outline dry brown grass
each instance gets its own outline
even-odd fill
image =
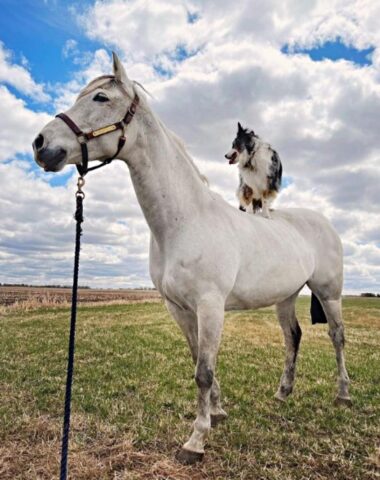
[[[71,289],[64,288],[24,287],[17,287],[0,286],[0,314],[6,314],[7,312],[18,311],[26,312],[42,308],[69,307],[71,303]],[[153,290],[111,290],[89,289],[79,289],[78,296],[78,303],[90,306],[101,305],[123,304],[151,302],[157,302],[161,301],[161,297],[157,291]]]
[[[183,466],[174,459],[170,459],[165,452],[160,453],[156,451],[137,450],[128,435],[120,435],[104,424],[99,423],[95,426],[97,430],[95,439],[89,439],[86,434],[90,420],[82,416],[74,415],[72,419],[72,434],[69,459],[69,478],[77,480],[88,480],[92,479],[135,480],[159,479],[172,480],[199,480],[209,478],[223,478],[213,469],[207,468],[207,474],[205,465],[193,467]],[[58,420],[44,415],[37,418],[25,418],[21,429],[10,432],[5,442],[0,447],[0,479],[5,480],[50,480],[58,477],[59,468],[61,424]]]

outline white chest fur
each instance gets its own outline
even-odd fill
[[[252,188],[253,192],[255,198],[261,198],[263,194],[268,188],[268,181],[267,179],[269,174],[272,158],[272,151],[269,145],[261,141],[255,148],[254,154],[250,161],[248,155],[245,159],[241,159],[238,166],[240,174],[245,184]]]

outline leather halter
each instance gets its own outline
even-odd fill
[[[125,134],[125,127],[132,121],[139,103],[139,98],[137,94],[135,94],[134,98],[125,115],[120,121],[105,126],[89,132],[83,132],[67,114],[63,113],[56,114],[56,118],[59,118],[66,123],[66,124],[76,136],[81,148],[82,158],[82,165],[77,164],[76,167],[81,177],[85,176],[87,172],[91,171],[109,164],[114,159],[115,159],[122,149],[126,141]],[[87,142],[98,137],[112,132],[118,130],[122,130],[122,133],[119,139],[116,153],[111,157],[101,162],[102,163],[88,169],[88,155]]]

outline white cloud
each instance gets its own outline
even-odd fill
[[[0,215],[0,249],[3,262],[0,274],[0,282],[71,284],[75,223],[73,217],[75,205],[75,176],[72,177],[66,187],[51,187],[47,182],[45,176],[37,175],[29,170],[26,162],[14,161],[0,165],[1,190]],[[80,284],[105,287],[151,286],[151,283],[146,274],[146,267],[148,255],[148,229],[141,216],[139,207],[131,186],[126,166],[120,163],[108,166],[108,173],[106,177],[94,174],[86,187],[84,232],[82,242]]]
[[[308,47],[325,42],[329,40],[333,40],[339,37],[348,45],[352,45],[360,49],[364,49],[374,45],[379,45],[380,41],[380,35],[378,27],[377,20],[380,14],[380,6],[378,2],[371,0],[338,0],[333,2],[326,0],[313,2],[314,7],[311,15],[305,16],[304,20],[297,25],[293,25],[292,31],[288,31],[288,43]]]
[[[0,85],[0,162],[8,158],[12,157],[17,153],[32,153],[32,143],[39,130],[51,119],[50,115],[43,113],[37,113],[27,108],[24,101],[16,97],[4,86]]]
[[[29,71],[25,67],[25,60],[23,60],[23,66],[12,63],[12,56],[11,52],[5,49],[3,43],[0,41],[0,82],[6,83],[16,88],[22,93],[32,97],[38,101],[45,102],[49,100],[50,96],[44,91],[44,87],[34,81]]]
[[[199,29],[199,23],[188,23],[188,11],[184,3],[172,0],[147,0],[143,1],[133,0],[126,2],[115,0],[110,2],[104,2],[98,1],[81,16],[81,22],[90,38],[99,39],[111,45],[116,46],[126,52],[134,61],[144,59],[152,60],[157,55],[163,52],[173,52],[177,45],[199,46],[204,38],[204,29]]]
[[[151,105],[167,124],[183,138],[202,171],[210,178],[211,187],[236,206],[237,171],[223,157],[233,138],[238,119],[252,127],[278,150],[283,161],[285,175],[292,177],[292,185],[283,189],[275,206],[301,206],[319,210],[329,217],[341,235],[345,246],[346,286],[347,291],[376,290],[380,282],[379,255],[380,242],[378,189],[380,157],[377,126],[380,119],[380,38],[375,20],[380,16],[378,3],[365,0],[328,2],[324,0],[315,1],[239,0],[231,10],[231,3],[224,0],[181,2],[163,0],[96,1],[80,19],[88,36],[120,50],[130,77],[142,82],[156,96]],[[89,284],[107,286],[149,282],[147,270],[148,233],[125,169],[116,165],[91,176],[87,186],[85,238],[88,242],[83,251],[85,277]],[[309,47],[338,37],[358,48],[375,47],[372,66],[361,68],[349,62],[314,62],[306,55],[289,56],[281,53],[281,47],[286,44]],[[56,108],[61,111],[71,105],[81,87],[95,76],[111,72],[111,55],[104,49],[98,49],[92,57],[86,55],[82,68],[69,83],[57,87]],[[47,192],[45,201],[55,214],[55,198],[64,198],[66,203],[59,210],[63,216],[73,206],[69,188],[60,190],[43,183]],[[47,238],[36,246],[49,249],[53,242],[46,215]],[[195,54],[190,58],[179,58],[174,54],[179,45]],[[26,188],[38,190],[41,178],[29,177]],[[25,112],[25,104],[13,109],[31,117],[36,124],[43,118]],[[171,78],[160,77],[153,65],[158,65],[170,72]],[[72,255],[69,234],[65,241],[65,255]],[[197,18],[192,24],[188,19],[188,12],[197,13]],[[19,223],[29,221],[13,212]],[[30,272],[36,260],[31,256]],[[69,52],[78,46],[69,44]],[[11,147],[10,141],[0,153]],[[8,97],[9,105],[17,99]],[[6,250],[17,259],[15,251]],[[7,230],[17,229],[13,223]],[[36,208],[36,215],[44,214]]]
[[[75,56],[79,54],[80,52],[78,48],[78,43],[76,40],[72,39],[68,39],[65,43],[62,49],[62,54],[64,58],[67,58],[75,55]]]

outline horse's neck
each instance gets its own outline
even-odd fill
[[[154,116],[142,122],[140,135],[137,140],[137,146],[128,156],[127,162],[130,170],[131,177],[139,203],[150,228],[156,240],[160,243],[176,233],[189,218],[194,216],[201,207],[202,202],[208,194],[208,190],[202,181],[199,173],[185,153],[178,140],[174,138]]]

